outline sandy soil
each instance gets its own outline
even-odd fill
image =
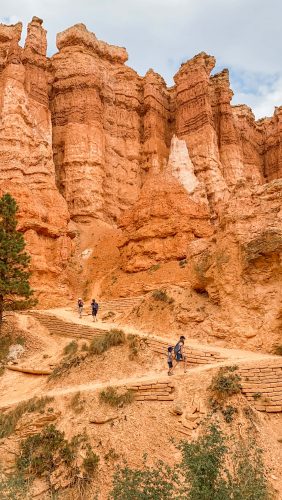
[[[128,347],[124,345],[112,348],[103,355],[87,357],[79,367],[74,368],[66,375],[61,378],[50,381],[46,378],[7,371],[0,379],[0,408],[4,409],[16,403],[36,396],[49,395],[55,398],[53,406],[60,416],[56,423],[57,427],[65,432],[68,438],[85,430],[89,436],[93,448],[100,458],[99,472],[96,487],[99,500],[106,500],[111,486],[112,473],[116,465],[126,459],[131,467],[141,467],[144,453],[148,453],[150,465],[161,459],[171,464],[180,459],[179,451],[171,439],[179,440],[185,437],[179,431],[179,418],[171,411],[175,405],[181,405],[185,411],[189,411],[195,401],[200,400],[206,407],[208,395],[207,389],[213,375],[219,366],[229,364],[259,363],[269,359],[278,359],[274,356],[237,349],[213,348],[227,359],[212,365],[205,365],[189,369],[185,375],[179,367],[172,378],[176,389],[174,402],[135,402],[128,406],[117,410],[100,403],[98,395],[101,389],[111,385],[117,386],[148,380],[167,380],[166,360],[145,350],[140,352],[138,358],[132,361],[128,359]],[[264,449],[268,477],[276,489],[282,492],[282,444],[278,441],[282,436],[282,415],[268,415],[256,413],[256,422],[250,432],[248,424],[242,415],[243,407],[250,405],[241,394],[234,402],[239,407],[239,415],[232,426],[225,429],[230,433],[247,435],[252,431]],[[72,339],[51,335],[35,319],[21,314],[19,320],[22,329],[29,338],[29,347],[23,359],[18,363],[34,366],[46,367],[60,362],[64,347]],[[89,316],[78,319],[76,313],[70,309],[54,309],[45,312],[74,323],[107,329],[116,325],[99,322],[94,324]],[[79,392],[83,402],[83,411],[77,415],[71,407],[72,397]],[[94,417],[118,416],[117,419],[104,425],[96,425],[89,422]],[[122,326],[126,332],[144,336],[148,335],[146,331],[139,331],[130,326]],[[211,349],[211,345],[189,340],[188,345]],[[119,456],[114,461],[106,459],[108,451],[112,449]],[[177,337],[172,335],[171,342],[175,341]],[[194,430],[193,437],[197,436],[198,430]],[[84,498],[90,500],[92,496]],[[19,440],[19,435],[14,439]],[[40,498],[45,499],[44,494]]]

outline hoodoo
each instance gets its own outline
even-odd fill
[[[27,27],[26,41],[20,46],[22,24],[0,25],[0,199],[8,199],[18,217],[10,224],[3,201],[0,208],[0,292],[1,314],[0,359],[0,498],[48,498],[97,500],[145,498],[246,498],[253,500],[282,497],[282,363],[282,106],[275,109],[274,116],[257,120],[248,105],[233,105],[228,69],[214,75],[215,58],[202,52],[181,65],[170,88],[162,77],[150,68],[143,77],[127,65],[127,50],[99,40],[82,24],[76,24],[57,35],[57,53],[48,57],[46,33],[42,20],[34,16]],[[21,296],[32,299],[32,310],[25,310]],[[268,496],[268,482],[278,497]],[[144,455],[149,457],[144,468]]]

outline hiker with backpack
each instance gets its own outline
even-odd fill
[[[97,315],[99,306],[95,299],[92,299],[91,306],[91,310],[93,321],[97,321]]]
[[[174,350],[175,359],[177,363],[178,363],[183,361],[184,365],[184,373],[186,373],[186,367],[187,361],[184,348],[184,344],[185,338],[184,336],[180,336],[180,338],[177,344],[175,345]]]
[[[82,316],[83,311],[84,303],[82,299],[83,298],[79,298],[77,303],[79,315],[79,318],[83,317]]]

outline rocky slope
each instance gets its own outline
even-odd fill
[[[142,273],[142,286],[144,290],[144,272],[154,266],[185,260],[183,275],[186,289],[203,293],[218,313],[209,319],[212,332],[234,333],[247,339],[256,337],[256,346],[262,345],[270,330],[278,343],[281,339],[281,266],[282,232],[281,194],[282,190],[281,108],[276,109],[273,117],[256,121],[248,106],[231,106],[232,93],[227,70],[211,75],[216,60],[203,52],[181,66],[175,77],[175,85],[169,89],[161,76],[150,69],[143,78],[126,65],[127,50],[100,41],[80,23],[57,35],[58,54],[46,58],[46,33],[39,18],[34,18],[29,25],[24,48],[19,46],[22,25],[0,26],[0,192],[9,191],[17,198],[20,208],[20,227],[24,231],[32,257],[35,287],[40,292],[43,304],[71,298],[73,291],[82,290],[82,278],[91,284],[97,279],[96,267],[88,265],[86,275],[78,257],[85,249],[82,243],[91,226],[87,239],[91,252],[108,247],[95,233],[95,220],[119,236],[119,257],[107,266],[105,253],[103,264],[106,275],[114,264],[123,283],[136,282],[138,273]],[[177,277],[169,272],[164,281],[173,285]],[[106,280],[99,292],[107,296],[110,288]],[[134,285],[127,287],[127,293],[141,293]],[[74,280],[74,267],[80,275]],[[120,285],[115,294],[123,293]],[[109,249],[115,239],[107,242]]]

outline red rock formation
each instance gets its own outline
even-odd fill
[[[60,294],[60,290],[53,287],[66,264],[70,251],[71,241],[67,234],[67,226],[69,218],[66,202],[58,192],[55,183],[55,174],[52,156],[52,135],[50,111],[48,105],[47,82],[46,33],[41,26],[41,22],[37,17],[29,24],[25,48],[21,49],[18,45],[21,25],[17,24],[7,31],[7,27],[0,26],[0,40],[4,40],[4,44],[0,43],[3,64],[0,79],[1,86],[0,117],[0,155],[1,159],[0,180],[1,193],[8,191],[16,198],[20,208],[20,227],[25,233],[29,251],[31,252],[34,283],[38,291],[46,298],[51,289],[54,297]]]
[[[263,148],[264,170],[264,174],[267,181],[270,181],[274,179],[278,179],[282,177],[282,147],[281,143],[282,127],[282,106],[275,108],[274,116],[271,118],[267,118],[259,121],[260,128],[263,134]]]
[[[126,50],[106,44],[97,40],[94,34],[88,32],[84,25],[79,24],[58,35],[57,42],[59,53],[52,57],[51,66],[53,77],[51,96],[51,105],[53,128],[53,139],[54,157],[57,173],[59,189],[67,200],[72,218],[87,216],[114,221],[126,207],[135,201],[140,187],[140,113],[142,101],[141,78],[131,69],[123,65],[127,58]]]
[[[19,47],[22,25],[0,26],[0,191],[9,190],[18,200],[21,209],[20,223],[32,251],[35,283],[45,291],[52,287],[65,294],[63,268],[67,264],[71,249],[68,227],[69,217],[83,228],[83,223],[95,218],[114,227],[119,224],[123,231],[123,240],[120,246],[122,268],[127,271],[146,269],[155,263],[187,258],[191,265],[187,267],[187,279],[192,288],[205,290],[212,302],[218,304],[230,317],[232,304],[237,304],[243,316],[242,297],[254,290],[257,301],[260,289],[267,290],[266,303],[276,311],[270,297],[275,287],[280,252],[279,213],[280,179],[282,172],[281,139],[281,108],[277,108],[273,117],[257,121],[247,106],[232,106],[228,70],[210,76],[216,60],[202,52],[181,66],[175,77],[175,86],[169,89],[162,78],[151,69],[143,78],[126,65],[127,53],[124,48],[112,46],[100,41],[80,23],[59,34],[57,38],[58,53],[50,59],[46,58],[46,33],[39,18],[34,18],[29,25],[24,48]],[[218,262],[224,263],[227,242],[231,252],[226,270],[216,271]],[[273,285],[272,292],[254,270],[258,266]],[[265,259],[245,257],[257,245]],[[247,314],[246,324],[251,324],[253,316]],[[247,281],[259,284],[249,289]],[[202,269],[199,276],[194,269]]]
[[[139,198],[135,205],[124,214],[120,222],[120,226],[124,231],[124,238],[120,246],[122,261],[122,266],[125,271],[134,272],[150,268],[154,263],[184,259],[187,254],[187,246],[189,242],[197,238],[208,237],[214,232],[209,220],[209,211],[206,204],[193,201],[183,186],[169,173],[150,175],[144,184]]]

